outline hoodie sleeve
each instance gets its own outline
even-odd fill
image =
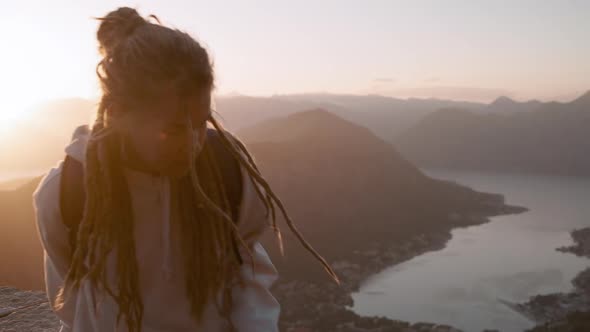
[[[46,291],[52,309],[61,321],[64,328],[62,331],[67,331],[71,328],[74,317],[75,305],[75,296],[64,304],[62,310],[56,310],[54,305],[57,294],[62,285],[70,264],[70,252],[67,229],[62,222],[61,214],[59,206],[60,184],[60,179],[62,163],[57,168],[53,168],[41,181],[39,185],[33,194],[33,202],[38,233],[44,250],[44,268]]]
[[[269,290],[278,278],[278,272],[272,263],[266,251],[259,241],[261,237],[269,227],[269,220],[265,215],[266,211],[263,203],[256,194],[255,183],[245,174],[243,202],[240,211],[241,216],[238,225],[239,232],[252,252],[254,261],[252,262],[244,248],[240,248],[241,255],[244,260],[241,270],[244,284],[233,289],[233,300],[234,304],[232,316],[234,324],[238,331],[245,332],[266,331],[271,332],[278,331],[278,323],[280,311],[280,305]]]

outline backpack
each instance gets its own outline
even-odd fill
[[[60,206],[62,217],[62,221],[68,230],[69,242],[72,254],[75,250],[78,228],[83,216],[86,194],[84,186],[84,169],[82,163],[66,154],[63,164],[60,182]],[[207,138],[205,142],[205,146],[210,148],[215,155],[220,171],[231,208],[231,218],[235,224],[239,219],[239,208],[242,197],[242,176],[239,162],[224,145],[217,130],[211,128],[207,128]],[[235,238],[232,240],[233,250],[241,265],[243,262]]]

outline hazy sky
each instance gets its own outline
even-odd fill
[[[9,1],[1,0],[0,39],[2,46],[0,57],[0,84],[3,94],[0,104],[0,114],[43,100],[68,96],[94,97],[98,94],[94,69],[98,59],[95,36],[97,23],[91,16],[100,16],[121,5],[136,7],[142,15],[155,14],[165,23],[187,31],[207,45],[215,61],[219,92],[258,95],[310,92],[352,93],[357,94],[375,93],[401,97],[415,96],[488,101],[501,94],[516,98],[567,99],[590,88],[590,1],[547,0],[433,1],[349,1],[343,0],[251,1],[106,1]]]

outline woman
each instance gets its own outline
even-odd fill
[[[279,207],[290,227],[305,247],[319,260],[334,279],[338,279],[327,263],[302,238],[286,214],[280,201],[269,187],[242,143],[219,125],[211,114],[211,96],[214,85],[213,69],[207,51],[187,33],[162,26],[155,16],[150,16],[154,23],[143,18],[132,8],[122,7],[101,18],[97,36],[102,59],[96,68],[103,93],[98,106],[97,117],[90,130],[77,129],[72,142],[66,149],[67,158],[45,176],[34,195],[38,229],[45,251],[45,272],[47,293],[53,309],[62,321],[62,331],[277,331],[280,306],[268,290],[277,278],[277,272],[258,240],[268,227],[274,230],[281,245],[280,233],[276,225],[275,208]],[[66,212],[79,197],[71,197],[60,205],[65,180],[72,182],[64,167],[78,163],[83,171],[84,203],[79,224],[73,227],[64,222]],[[227,163],[212,151],[210,137],[212,133],[239,165],[241,196],[237,206],[232,206],[224,180],[230,181],[221,170]]]

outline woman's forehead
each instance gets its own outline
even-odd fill
[[[180,95],[174,91],[164,91],[161,95],[156,98],[150,106],[152,113],[160,120],[165,123],[168,122],[185,122],[190,115],[192,121],[196,121],[200,122],[204,120],[209,116],[211,105],[211,97],[209,92],[198,92],[188,95]]]

